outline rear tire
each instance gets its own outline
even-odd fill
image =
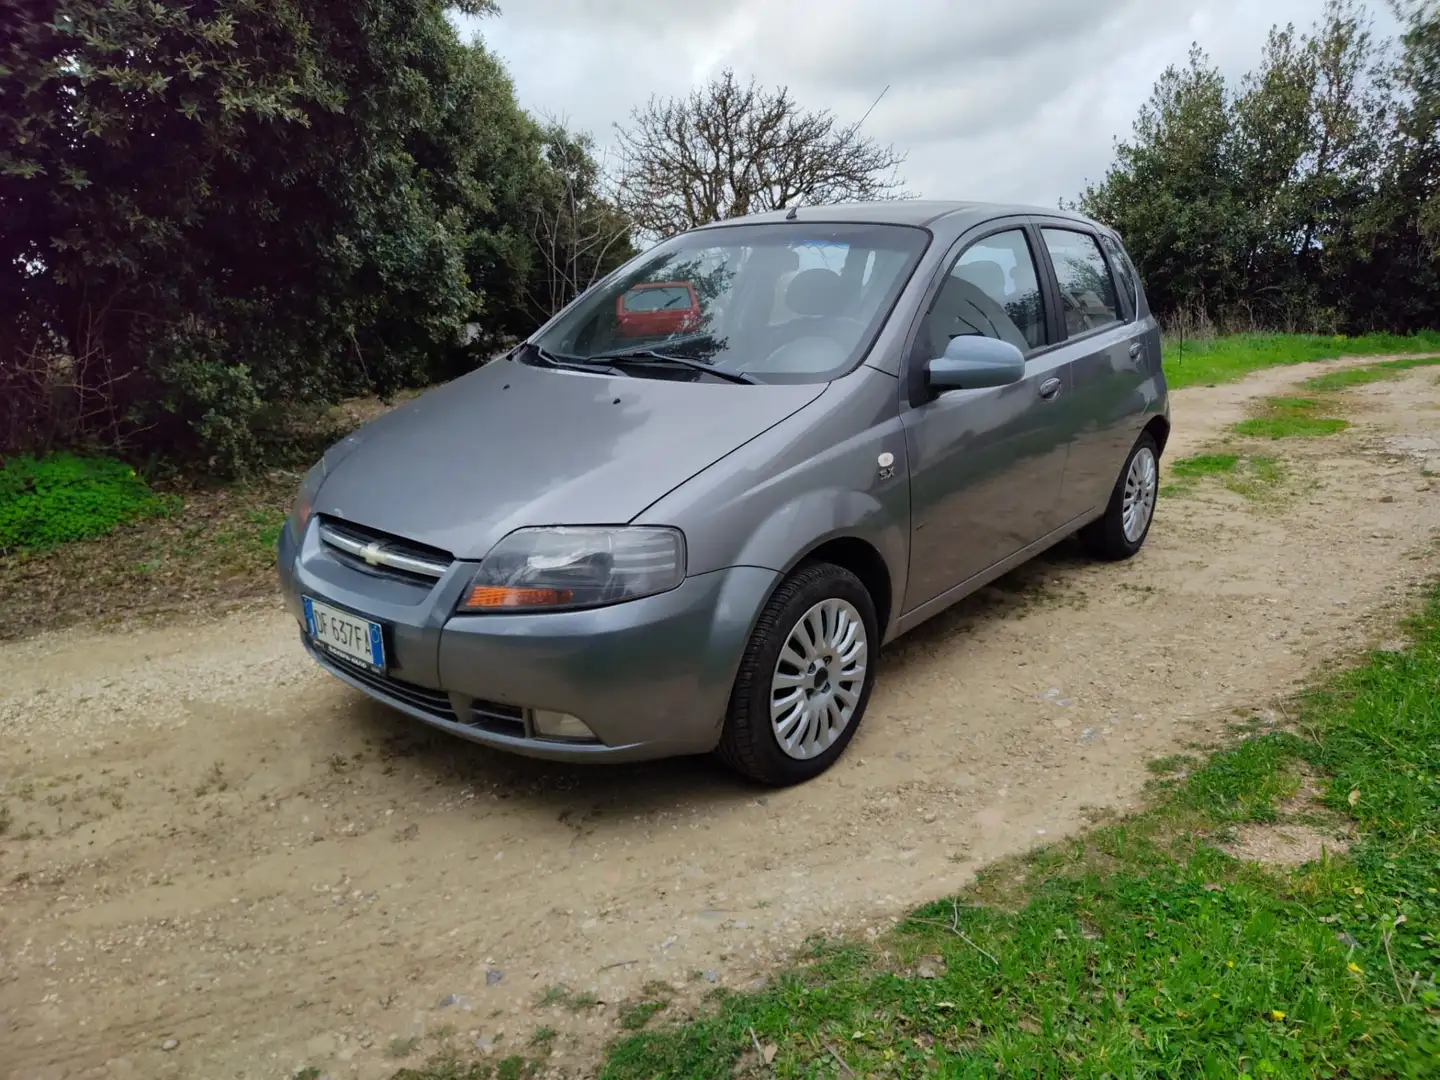
[[[778,787],[804,782],[827,770],[844,751],[864,715],[874,681],[879,638],[874,602],[861,582],[852,572],[831,563],[817,562],[804,564],[780,584],[760,615],[739,667],[717,753],[729,766],[753,780]]]
[[[1092,556],[1107,561],[1121,561],[1133,556],[1142,548],[1152,523],[1159,489],[1159,451],[1154,438],[1147,432],[1140,436],[1126,460],[1103,515],[1079,531],[1079,537]]]

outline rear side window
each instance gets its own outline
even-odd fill
[[[1003,339],[1026,353],[1045,344],[1045,323],[1035,262],[1023,230],[1015,229],[990,235],[969,246],[958,258],[945,279],[924,326],[932,358],[943,355],[950,341],[957,336],[977,335]]]
[[[1138,315],[1139,308],[1138,279],[1133,264],[1120,244],[1108,236],[1102,236],[1102,242],[1115,273],[1119,279],[1121,288],[1125,295],[1131,312]]]
[[[1074,337],[1120,321],[1116,288],[1097,241],[1089,234],[1066,229],[1044,228],[1041,233],[1053,263],[1058,283],[1067,336]]]

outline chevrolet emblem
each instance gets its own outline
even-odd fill
[[[371,542],[362,549],[360,553],[368,565],[375,566],[380,564],[383,549],[380,544]]]

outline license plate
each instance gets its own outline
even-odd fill
[[[323,603],[306,596],[302,600],[307,631],[314,642],[328,652],[352,663],[358,663],[380,673],[384,672],[385,660],[382,628],[380,624]]]

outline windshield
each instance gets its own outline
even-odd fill
[[[629,263],[617,276],[583,297],[533,343],[564,363],[596,363],[633,354],[674,356],[765,382],[820,382],[842,375],[860,362],[929,241],[927,231],[896,225],[778,223],[705,229],[672,238]],[[661,363],[641,369],[626,364],[625,373],[689,379],[704,378],[704,372]]]

